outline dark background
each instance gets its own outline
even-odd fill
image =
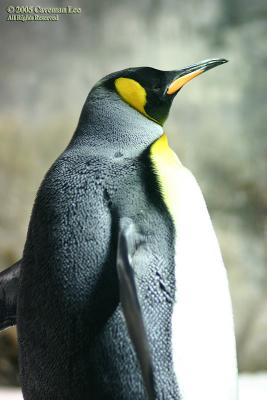
[[[183,163],[193,171],[201,185],[218,235],[229,274],[234,309],[240,371],[255,371],[267,369],[267,261],[266,257],[267,225],[267,139],[266,135],[267,117],[266,101],[267,83],[266,69],[267,57],[267,3],[263,0],[186,0],[139,0],[131,1],[85,0],[65,2],[57,0],[33,2],[19,1],[15,2],[1,1],[0,47],[0,264],[3,269],[21,257],[32,205],[38,185],[51,163],[67,144],[75,128],[83,102],[91,86],[104,75],[115,70],[133,66],[151,66],[164,69],[176,69],[207,58],[224,57],[231,61],[194,80],[179,93],[166,126],[170,141]],[[38,5],[46,7],[78,6],[82,8],[82,15],[59,15],[59,22],[6,22],[5,6],[10,5]],[[17,384],[16,337],[14,329],[2,333],[0,339],[0,385]]]

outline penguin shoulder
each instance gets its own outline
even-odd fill
[[[88,157],[69,156],[61,155],[52,165],[46,174],[38,190],[35,205],[36,206],[46,207],[46,212],[50,211],[57,212],[61,214],[66,208],[73,207],[86,201],[91,205],[103,194],[103,187],[105,184],[105,175],[108,170],[107,163],[97,157],[92,156]]]

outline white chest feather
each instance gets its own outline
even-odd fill
[[[158,178],[164,201],[173,219],[176,231],[175,256],[176,301],[172,319],[172,337],[174,366],[178,384],[183,400],[233,400],[237,399],[236,378],[236,359],[234,333],[231,303],[226,272],[217,241],[202,193],[193,175],[185,168],[181,164],[177,157],[168,146],[167,138],[164,134],[151,148],[151,159]]]

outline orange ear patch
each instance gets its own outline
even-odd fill
[[[147,116],[147,115],[144,108],[147,102],[145,89],[136,81],[133,79],[121,77],[115,80],[115,86],[118,93],[123,100],[137,110],[143,114]]]

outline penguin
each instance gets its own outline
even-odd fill
[[[100,80],[91,90],[84,104],[76,130],[68,146],[47,172],[38,191],[32,212],[22,260],[0,274],[0,327],[4,328],[17,323],[19,346],[20,377],[24,400],[146,400],[237,400],[237,367],[232,309],[227,276],[218,243],[202,193],[196,180],[170,147],[163,127],[173,100],[182,87],[192,79],[208,70],[225,63],[226,59],[211,59],[177,70],[163,71],[148,67],[130,68],[113,73]]]

